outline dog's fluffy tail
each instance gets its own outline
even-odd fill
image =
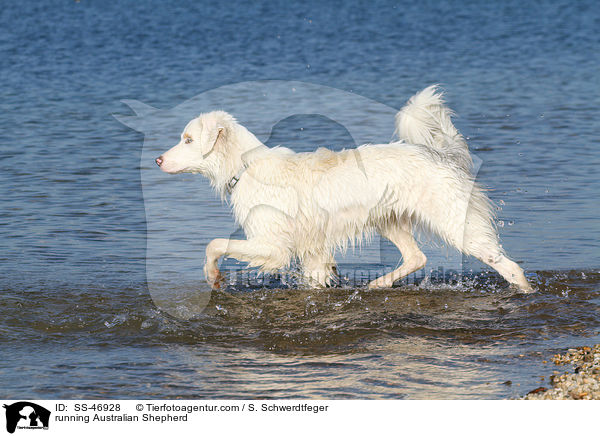
[[[412,97],[396,116],[396,132],[400,139],[412,144],[418,144],[427,146],[441,153],[465,171],[470,171],[473,164],[466,141],[452,123],[451,117],[454,115],[453,111],[446,107],[442,92],[437,85],[431,85]]]

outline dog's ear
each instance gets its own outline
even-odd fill
[[[204,125],[200,136],[201,148],[202,153],[205,158],[214,150],[217,143],[223,139],[225,127],[219,124],[208,123],[208,125]]]

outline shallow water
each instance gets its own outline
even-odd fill
[[[600,271],[538,272],[536,295],[520,295],[490,280],[475,280],[465,287],[431,283],[379,291],[351,288],[317,290],[295,289],[256,289],[213,292],[206,312],[183,321],[156,309],[143,286],[110,289],[89,285],[84,291],[64,284],[47,284],[54,292],[39,290],[3,293],[2,347],[9,357],[1,362],[3,394],[17,397],[122,398],[152,397],[187,398],[452,398],[508,398],[517,396],[546,383],[539,377],[550,372],[550,365],[541,362],[567,346],[583,345],[597,339],[600,331]],[[170,305],[187,310],[192,303],[180,297],[175,286]]]
[[[600,15],[593,2],[555,2],[541,6],[512,2],[500,5],[459,3],[351,5],[240,4],[231,8],[192,2],[169,7],[157,2],[83,3],[6,4],[0,13],[1,82],[0,87],[0,181],[4,195],[0,224],[0,397],[27,398],[511,398],[548,383],[539,376],[551,373],[550,355],[569,347],[597,342],[600,335],[599,163]],[[218,86],[263,79],[306,81],[344,90],[398,109],[414,92],[432,83],[443,83],[451,107],[460,115],[455,122],[482,163],[477,176],[498,206],[499,229],[505,250],[523,266],[538,292],[532,295],[517,294],[471,259],[462,259],[436,241],[422,238],[429,261],[426,275],[390,290],[369,291],[351,281],[327,290],[296,289],[276,280],[233,285],[211,295],[201,279],[201,254],[208,240],[237,232],[227,205],[216,199],[201,176],[168,177],[140,158],[173,146],[183,125],[158,126],[162,136],[149,138],[119,123],[112,114],[132,115],[121,99],[136,99],[166,111]],[[324,145],[337,149],[355,145],[346,128],[318,114],[299,114],[278,122],[264,140],[306,151]],[[159,296],[146,262],[153,229],[146,207],[156,201],[175,228],[194,222],[193,237],[165,237],[178,261],[172,277],[164,275]],[[346,273],[383,260],[388,267],[399,259],[392,247],[376,240],[359,252],[339,258]],[[459,264],[468,277],[462,285],[442,280],[437,271],[455,269]],[[186,185],[188,197],[171,199],[169,193]],[[152,192],[143,184],[145,173],[156,177]],[[392,125],[378,139],[391,138]]]

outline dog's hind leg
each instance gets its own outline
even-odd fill
[[[520,266],[508,258],[499,243],[496,231],[488,215],[482,214],[482,207],[473,207],[477,205],[473,200],[478,197],[472,197],[465,224],[464,239],[461,244],[454,244],[464,253],[473,256],[493,268],[506,280],[511,284],[518,287],[522,292],[527,293],[534,292],[527,280]],[[473,192],[477,195],[481,196],[480,192]]]
[[[485,263],[494,269],[506,280],[511,284],[516,286],[524,293],[530,293],[534,292],[531,286],[528,282],[520,266],[508,258],[503,254],[499,254],[495,256],[489,255],[479,256],[481,255],[475,255],[478,259]],[[491,252],[498,252],[495,250]]]
[[[387,287],[391,287],[394,282],[424,267],[427,260],[426,256],[420,250],[412,234],[408,225],[403,227],[398,224],[394,224],[380,230],[381,235],[387,238],[398,247],[402,255],[403,261],[399,268],[387,274],[372,281],[368,285],[370,289]]]
[[[477,222],[475,218],[470,217],[467,221],[466,237],[462,247],[457,247],[464,253],[473,256],[494,269],[506,280],[511,284],[517,286],[522,292],[527,293],[534,292],[527,280],[520,266],[506,256],[503,249],[499,244],[494,228],[488,223],[479,226],[473,225]]]
[[[290,254],[281,248],[273,244],[268,243],[258,238],[246,240],[220,239],[214,239],[207,245],[206,252],[206,259],[204,271],[207,282],[216,289],[220,288],[219,281],[221,277],[218,267],[218,261],[220,257],[225,256],[233,258],[243,262],[248,262],[250,267],[259,267],[263,270],[272,271],[282,268],[289,264]]]

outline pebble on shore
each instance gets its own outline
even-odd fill
[[[600,399],[600,343],[592,347],[582,347],[575,349],[570,349],[563,355],[558,354],[553,357],[553,362],[557,365],[563,365],[572,364],[574,368],[573,374],[568,371],[562,374],[556,371],[550,377],[551,389],[539,388],[528,393],[524,398],[528,400],[545,400],[596,399]]]

